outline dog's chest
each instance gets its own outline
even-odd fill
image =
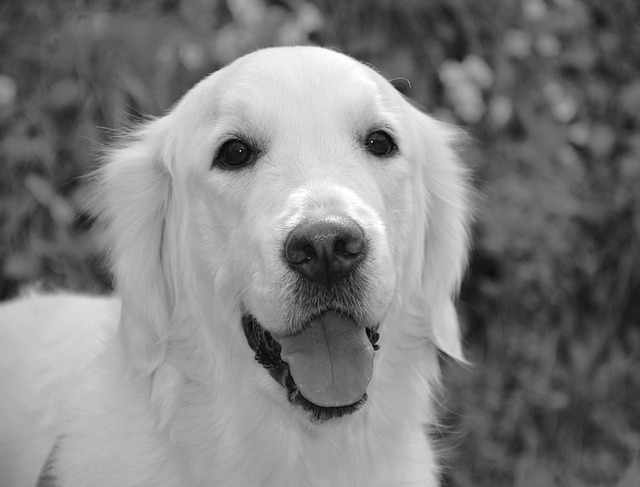
[[[369,441],[356,441],[353,434],[335,437],[309,438],[281,431],[279,435],[273,430],[269,437],[254,433],[253,441],[245,440],[239,442],[239,437],[221,439],[220,445],[225,445],[212,454],[216,461],[207,465],[203,463],[199,485],[203,487],[213,485],[225,487],[252,486],[274,487],[291,486],[326,487],[387,487],[395,485],[411,485],[436,486],[436,471],[432,453],[422,431],[417,431],[414,438],[406,438],[402,445],[399,438],[369,435]]]

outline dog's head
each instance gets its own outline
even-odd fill
[[[133,358],[150,371],[167,359],[168,346],[187,330],[203,342],[233,341],[252,374],[269,379],[269,388],[316,419],[340,417],[363,406],[378,354],[404,340],[429,343],[458,359],[462,358],[457,320],[453,302],[466,261],[469,208],[466,173],[454,152],[455,132],[414,108],[374,70],[342,54],[317,47],[271,48],[245,56],[197,84],[167,116],[151,122],[111,154],[101,173],[97,202],[106,225],[119,293],[123,299],[122,330]],[[185,322],[199,323],[198,327],[175,329]]]

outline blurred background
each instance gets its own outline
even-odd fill
[[[119,131],[148,115],[161,115],[193,84],[209,72],[258,47],[310,43],[334,47],[374,65],[402,91],[435,116],[465,126],[470,137],[465,153],[481,196],[474,254],[460,303],[466,347],[472,368],[446,362],[442,421],[436,432],[446,467],[444,486],[598,486],[637,487],[640,483],[640,67],[640,2],[634,0],[163,0],[5,0],[0,3],[0,300],[14,297],[24,285],[98,292],[111,289],[91,231],[92,219],[82,210],[87,191],[82,177],[97,166],[96,153]]]

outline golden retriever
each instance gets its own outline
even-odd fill
[[[457,318],[453,302],[466,264],[470,208],[467,172],[455,154],[456,131],[418,111],[373,69],[335,51],[314,47],[259,49],[197,83],[167,115],[149,122],[109,152],[98,174],[94,207],[102,223],[119,297],[93,297],[63,294],[28,296],[4,306],[1,312],[0,483],[11,486],[41,484],[60,487],[139,486],[436,486],[439,468],[426,429],[435,422],[433,400],[439,377],[438,350],[462,360]]]

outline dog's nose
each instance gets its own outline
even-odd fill
[[[284,255],[289,266],[306,279],[326,286],[345,278],[352,272],[355,267],[366,255],[366,241],[363,229],[353,219],[335,216],[321,219],[304,221],[299,224],[290,232],[285,243]]]

